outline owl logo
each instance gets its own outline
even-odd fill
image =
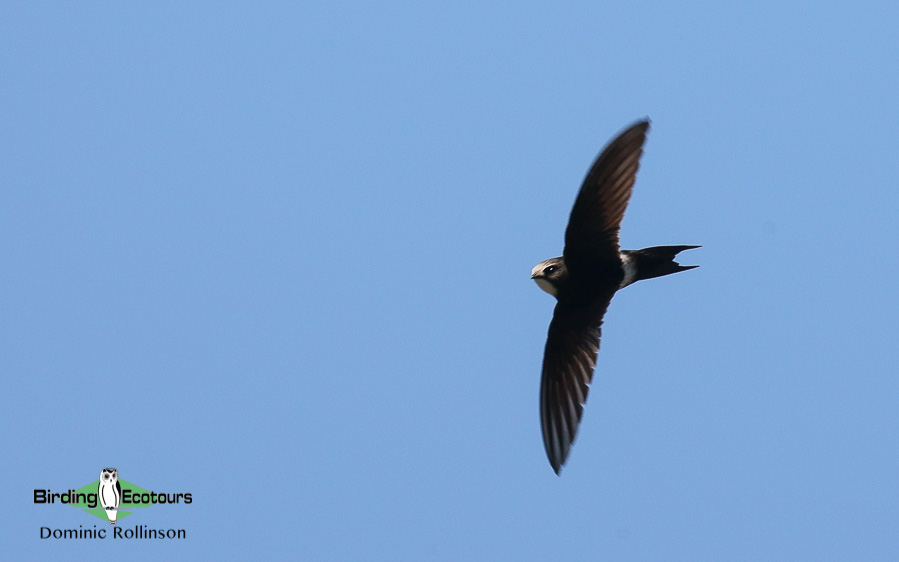
[[[115,525],[117,517],[117,509],[120,505],[121,493],[121,486],[118,480],[117,468],[103,468],[100,476],[98,488],[98,496],[102,507],[105,508],[107,516],[111,524]]]

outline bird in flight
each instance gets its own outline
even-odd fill
[[[623,131],[605,147],[588,172],[573,206],[566,231],[563,256],[545,260],[534,267],[531,276],[541,288],[557,299],[545,346],[540,397],[540,411],[544,445],[552,468],[558,475],[565,462],[576,435],[592,378],[600,342],[602,319],[616,291],[637,281],[666,275],[698,267],[680,265],[674,259],[679,252],[700,246],[658,246],[635,250],[621,250],[619,244],[620,225],[630,198],[649,125],[649,120],[642,120]]]

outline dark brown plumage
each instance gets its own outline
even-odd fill
[[[614,294],[621,288],[638,280],[670,274],[697,266],[681,266],[672,259],[678,252],[699,246],[678,246],[656,247],[633,251],[619,250],[620,225],[632,192],[649,123],[645,120],[632,125],[607,145],[588,172],[573,206],[566,231],[563,256],[541,262],[532,270],[532,278],[558,300],[549,329],[544,355],[540,399],[540,409],[544,443],[551,466],[558,473],[565,462],[576,435],[593,374],[600,341],[602,319]]]

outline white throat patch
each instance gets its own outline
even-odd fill
[[[557,290],[549,281],[544,278],[535,278],[535,281],[541,289],[550,294],[557,297]]]

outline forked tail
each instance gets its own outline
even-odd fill
[[[695,245],[681,245],[677,246],[660,246],[644,248],[639,250],[623,251],[633,260],[636,267],[636,276],[634,282],[666,275],[699,267],[698,265],[681,265],[674,260],[675,256],[682,251],[702,247]]]

